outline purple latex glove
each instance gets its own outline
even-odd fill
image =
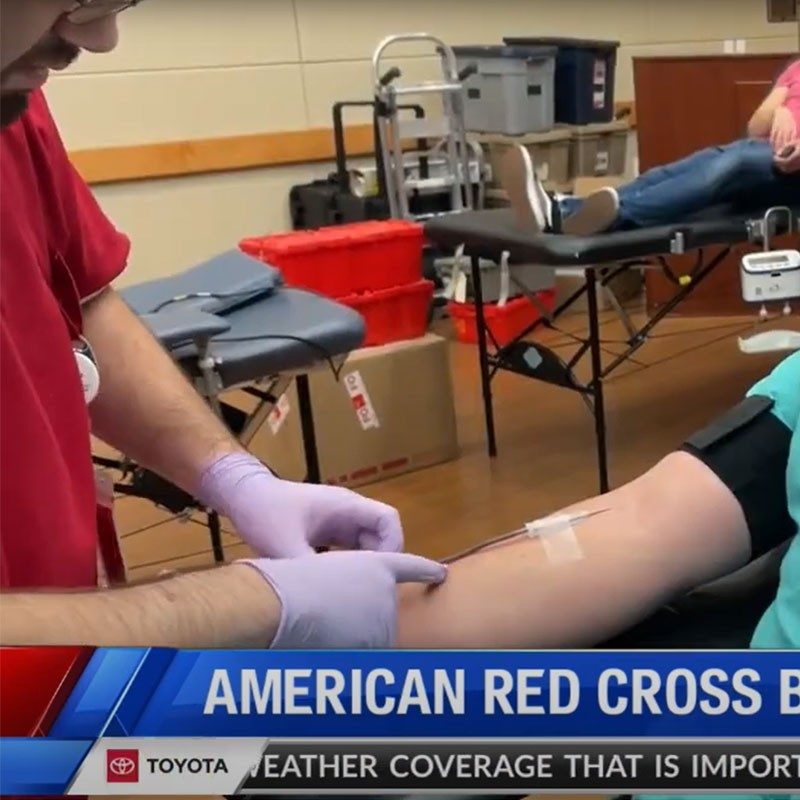
[[[262,559],[243,562],[257,569],[270,584],[281,602],[282,612],[278,630],[271,644],[272,649],[297,649],[388,648],[395,644],[397,623],[397,584],[413,582],[431,584],[441,583],[446,578],[447,570],[445,566],[415,555],[398,553],[358,552],[350,551],[319,554],[292,559]]]
[[[323,547],[398,552],[403,549],[403,532],[398,512],[393,508],[343,488],[291,482],[278,479],[258,460],[246,453],[224,455],[202,472],[199,500],[231,520],[240,536],[260,555],[277,558],[291,558],[312,554],[316,548]]]

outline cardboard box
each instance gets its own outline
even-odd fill
[[[454,459],[459,455],[448,341],[431,334],[421,338],[357,351],[347,361],[337,382],[329,370],[319,370],[310,375],[310,387],[321,472],[325,483],[356,487]],[[306,475],[296,391],[293,385],[276,410],[256,434],[250,445],[250,451],[284,478],[301,481]]]

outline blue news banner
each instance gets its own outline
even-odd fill
[[[360,794],[446,790],[476,793],[555,791],[704,791],[789,793],[800,786],[800,652],[400,652],[224,652],[94,649],[44,735],[0,739],[0,794],[253,794],[291,791]]]

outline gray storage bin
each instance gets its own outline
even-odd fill
[[[617,176],[625,174],[627,163],[627,150],[630,127],[625,121],[576,127],[572,128],[572,140],[570,166],[572,178],[603,176]]]
[[[553,127],[555,115],[555,62],[557,47],[526,48],[499,46],[463,46],[453,48],[460,71],[473,64],[477,71],[465,80],[465,125],[468,132],[519,135],[548,130]]]
[[[500,179],[500,169],[502,161],[508,150],[517,145],[524,147],[529,151],[538,176],[548,190],[564,192],[569,190],[571,178],[570,171],[571,140],[572,134],[569,129],[557,128],[547,132],[510,137],[496,134],[484,135],[475,138],[483,146],[491,176],[488,182],[489,188],[501,188]]]

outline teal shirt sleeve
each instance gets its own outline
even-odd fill
[[[760,381],[748,392],[748,396],[756,395],[769,396],[774,402],[773,413],[792,431],[796,431],[800,422],[800,351],[790,356],[780,363],[767,377]]]
[[[788,358],[777,367],[770,376],[753,388],[753,393],[766,394],[775,401],[773,412],[792,432],[787,473],[787,495],[789,512],[800,530],[800,352]],[[800,536],[796,535],[782,561],[779,585],[775,601],[766,612],[755,632],[751,645],[754,648],[781,649],[800,649]]]
[[[800,353],[795,353],[784,360],[765,378],[757,383],[747,394],[767,396],[775,402],[771,412],[792,432],[789,463],[787,469],[787,488],[790,512],[800,528]],[[752,648],[783,649],[800,649],[800,536],[796,536],[782,563],[780,585],[775,602],[766,612],[753,636]],[[702,800],[702,796],[667,796],[649,795],[635,800]],[[741,796],[716,796],[717,800],[777,800],[775,795]],[[800,794],[787,797],[783,795],[784,800],[800,800]]]

